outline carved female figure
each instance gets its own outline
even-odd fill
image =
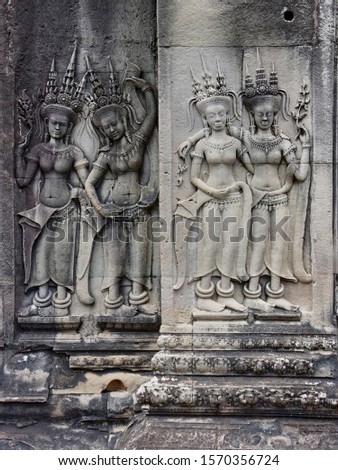
[[[307,192],[299,189],[299,211],[289,214],[289,193],[296,180],[301,183],[307,180],[309,169],[309,158],[310,140],[308,131],[302,123],[297,122],[302,148],[302,154],[300,160],[296,157],[296,147],[287,136],[278,130],[278,115],[281,109],[286,116],[286,95],[284,90],[279,89],[277,73],[273,70],[270,75],[270,83],[268,84],[263,66],[257,70],[256,86],[248,73],[246,78],[244,94],[244,104],[250,116],[250,130],[236,128],[228,124],[229,133],[241,140],[244,147],[241,158],[244,165],[249,172],[248,179],[252,193],[253,204],[251,218],[251,232],[249,238],[247,269],[250,279],[248,284],[244,286],[245,305],[255,310],[266,312],[272,311],[274,307],[295,311],[299,308],[284,298],[284,286],[281,280],[310,282],[311,277],[305,270],[303,263],[303,244],[307,202]],[[259,278],[265,274],[270,275],[270,281],[266,286],[266,301],[261,298],[262,290]],[[184,153],[195,142],[202,137],[201,132],[188,141],[182,143],[179,150]],[[283,176],[282,169],[283,165],[286,169]]]
[[[249,73],[246,77],[244,95],[244,104],[249,114],[251,126],[249,131],[232,128],[231,133],[240,137],[248,153],[243,157],[247,168],[253,176],[249,178],[253,196],[252,225],[249,246],[248,271],[250,278],[249,283],[244,288],[245,304],[254,309],[268,312],[273,307],[289,310],[298,310],[298,306],[290,303],[284,296],[284,286],[281,279],[295,282],[299,279],[307,281],[309,277],[304,270],[301,252],[294,256],[294,249],[302,250],[302,246],[297,246],[297,239],[300,230],[304,235],[304,226],[306,214],[289,213],[289,194],[296,180],[302,183],[307,179],[309,170],[309,160],[310,140],[308,131],[302,123],[299,127],[299,134],[302,145],[302,154],[300,160],[296,157],[296,147],[289,138],[278,129],[278,114],[282,109],[286,115],[285,91],[278,88],[277,73],[272,69],[268,85],[264,69],[261,65],[257,70],[255,87]],[[261,286],[259,281],[262,274],[270,274],[270,280],[265,287],[267,302],[261,299]],[[283,177],[281,171],[283,164],[287,168]]]
[[[106,312],[112,314],[133,314],[137,313],[156,314],[156,307],[150,304],[148,292],[151,288],[151,247],[147,235],[147,221],[150,215],[150,209],[157,197],[157,191],[153,188],[141,184],[140,178],[146,146],[156,123],[156,109],[154,97],[151,87],[145,80],[136,77],[127,78],[144,96],[146,108],[146,115],[137,131],[132,129],[134,112],[128,103],[128,97],[121,92],[115,75],[112,71],[110,92],[106,94],[93,72],[87,59],[90,79],[99,108],[94,114],[93,123],[105,138],[108,145],[101,148],[85,185],[88,196],[97,213],[105,219],[102,237],[105,263],[102,291],[109,290],[105,300]],[[111,189],[104,200],[100,202],[96,187],[104,177],[111,178]],[[129,305],[125,305],[122,293],[122,285],[124,277],[131,281],[132,289],[129,295]]]
[[[53,62],[47,85],[45,99],[40,112],[47,130],[48,142],[35,145],[25,156],[32,129],[29,132],[24,140],[18,147],[16,157],[16,177],[19,187],[23,188],[29,185],[39,170],[41,174],[38,203],[34,208],[20,213],[21,218],[20,223],[23,229],[25,277],[26,290],[37,288],[32,305],[26,314],[45,316],[63,316],[69,313],[68,308],[71,303],[71,293],[74,287],[74,272],[76,241],[75,236],[77,212],[78,207],[74,200],[79,194],[80,188],[71,188],[68,179],[72,170],[76,171],[83,185],[87,176],[87,162],[80,149],[67,143],[76,115],[70,104],[78,105],[79,90],[74,94],[74,71],[75,49],[58,96],[56,92],[56,75]],[[51,283],[56,286],[56,293],[51,292]]]
[[[190,176],[190,181],[197,189],[195,195],[187,201],[180,201],[177,214],[191,206],[192,198],[195,203],[195,210],[202,223],[202,238],[198,243],[196,284],[197,308],[205,311],[218,312],[227,309],[243,312],[247,308],[234,298],[234,286],[233,281],[242,281],[247,279],[245,266],[247,240],[243,233],[250,214],[251,200],[250,190],[246,184],[240,181],[236,181],[233,172],[233,167],[237,157],[241,154],[241,144],[238,139],[228,135],[226,131],[227,123],[231,115],[232,105],[231,93],[225,86],[224,75],[219,71],[216,78],[217,82],[216,87],[212,82],[210,74],[206,70],[203,78],[206,82],[204,91],[198,80],[193,77],[195,94],[193,101],[197,110],[209,127],[203,138],[199,140],[191,153],[192,160]],[[207,176],[203,179],[202,162],[207,163]],[[215,286],[211,278],[216,275],[221,278]],[[216,290],[217,300],[212,300]]]

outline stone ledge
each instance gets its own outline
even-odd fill
[[[319,449],[336,450],[338,446],[338,419],[327,420],[303,418],[282,418],[246,417],[239,416],[233,417],[202,417],[160,416],[146,415],[138,419],[118,440],[115,449],[120,449],[175,450],[196,450],[200,449],[219,450],[231,450],[235,451],[246,450],[283,450],[291,449],[304,450],[315,450]]]
[[[115,314],[117,315],[102,315],[97,318],[97,323],[99,327],[103,329],[114,330],[127,330],[150,331],[157,331],[159,328],[159,318],[158,314],[152,315],[138,314],[134,316],[126,316]]]
[[[35,329],[44,330],[50,330],[50,329],[58,331],[63,330],[74,330],[78,329],[82,322],[81,316],[50,317],[42,317],[34,316],[32,317],[18,317],[17,321],[21,328],[25,330],[37,330]]]
[[[125,369],[135,371],[151,371],[151,361],[153,354],[129,354],[124,354],[117,355],[107,354],[104,355],[100,354],[81,354],[71,355],[69,359],[69,365],[71,369],[85,369],[96,370],[119,369]]]
[[[275,385],[258,386],[254,384],[250,386],[245,385],[229,386],[218,383],[203,382],[196,379],[163,379],[163,382],[155,378],[140,387],[136,393],[136,398],[138,405],[149,413],[170,415],[174,414],[187,415],[232,415],[241,414],[255,416],[259,415],[280,416],[307,416],[338,417],[338,396],[329,396],[325,387],[317,384],[298,384],[281,386]]]

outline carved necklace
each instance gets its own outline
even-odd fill
[[[262,150],[267,154],[270,150],[279,145],[282,141],[282,137],[278,136],[272,139],[264,138],[252,137],[254,136],[250,135],[249,134],[248,139],[250,141],[251,145]]]
[[[40,144],[44,157],[51,159],[68,159],[72,158],[72,150],[71,146],[68,146],[62,149],[58,149],[54,147],[51,147],[51,145],[47,143],[42,143],[44,144]]]
[[[220,143],[217,141],[213,140],[210,138],[204,140],[204,142],[206,146],[212,149],[219,150],[224,150],[224,149],[232,147],[235,142],[235,139],[233,138],[225,142]]]
[[[136,151],[140,148],[140,142],[137,138],[136,141],[132,143],[131,143],[127,146],[126,150],[114,153],[107,153],[107,157],[111,157],[117,160],[128,162],[132,157],[134,157]]]

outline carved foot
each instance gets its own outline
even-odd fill
[[[158,310],[156,306],[147,302],[148,303],[143,304],[138,306],[137,309],[138,314],[155,315],[158,313]]]
[[[249,309],[248,308],[242,304],[236,301],[233,296],[234,292],[234,285],[231,281],[230,286],[228,289],[224,289],[221,285],[221,281],[218,281],[216,287],[216,291],[218,295],[218,297],[217,302],[225,308],[228,309],[241,312],[245,312]]]
[[[246,312],[248,311],[248,307],[238,302],[232,297],[226,298],[219,296],[218,299],[217,303],[218,303],[223,306],[224,309],[228,309],[241,312]]]
[[[39,307],[38,310],[38,315],[43,318],[46,317],[51,317],[58,316],[56,315],[55,314],[55,309],[51,306],[47,306],[49,307]],[[62,315],[63,316],[65,316],[65,314]],[[61,315],[57,315],[59,316],[62,316]]]
[[[123,305],[118,308],[114,310],[116,310],[114,313],[124,316],[129,316],[129,317],[137,315],[137,308],[133,306],[132,306]]]
[[[52,303],[52,304],[54,308],[54,314],[50,314],[59,317],[70,315],[69,314],[69,308],[71,304],[71,296],[70,292],[67,292],[66,296],[64,299],[60,299],[57,297],[57,293],[53,294]],[[48,316],[50,315],[46,315],[44,316]]]
[[[213,300],[205,298],[197,298],[197,307],[199,310],[203,310],[213,312],[220,312],[224,310],[224,306],[219,303]]]
[[[25,318],[33,316],[38,316],[39,314],[39,308],[35,305],[34,304],[30,306],[22,309],[18,312],[18,317]]]
[[[268,303],[269,303],[275,307],[278,308],[285,310],[294,312],[298,311],[300,307],[294,304],[293,304],[284,298],[283,297],[281,298],[276,299],[276,298],[267,297],[267,299]]]
[[[105,315],[109,316],[111,315],[115,316],[116,315],[126,317],[134,317],[138,313],[136,308],[131,306],[122,305],[116,308],[110,308],[106,307]]]
[[[76,293],[78,298],[83,305],[93,305],[95,301],[95,300],[90,294],[86,285],[82,285],[82,282],[78,280],[76,288]]]
[[[259,298],[255,299],[245,298],[244,301],[244,305],[250,309],[255,310],[256,310],[267,313],[271,313],[273,310],[273,305],[270,303],[266,302]]]
[[[132,306],[127,306],[123,304],[123,297],[121,296],[116,299],[111,299],[107,296],[105,299],[105,306],[106,308],[105,315],[115,315],[130,316],[134,316],[138,313],[136,307]]]

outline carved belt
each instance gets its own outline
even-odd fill
[[[288,206],[288,197],[285,193],[280,195],[272,196],[267,195],[262,198],[255,207],[255,208],[268,210],[269,211],[276,210],[279,208]]]
[[[133,223],[133,224],[145,221],[149,216],[149,212],[147,208],[138,207],[134,207],[132,208],[128,208],[124,209],[122,213],[116,216],[111,217],[114,222],[118,222]]]
[[[223,208],[230,205],[238,205],[242,204],[243,200],[243,196],[242,193],[238,192],[233,192],[235,193],[230,193],[225,200],[222,200],[214,198],[207,202],[204,206],[207,207],[214,207],[216,206],[221,210],[225,209]]]

